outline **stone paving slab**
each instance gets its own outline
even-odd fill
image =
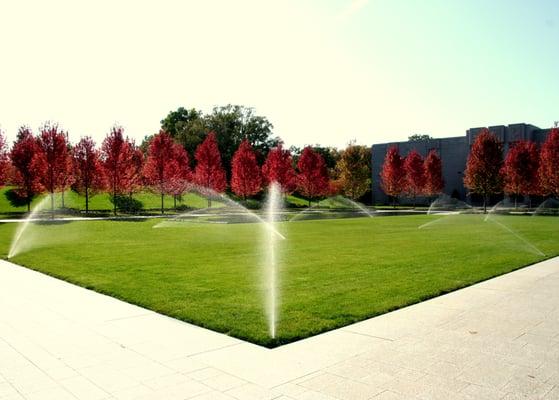
[[[0,260],[0,399],[89,399],[94,400],[117,399],[277,399],[290,400],[376,399],[559,399],[559,258],[555,258],[419,304],[271,350],[185,323]]]

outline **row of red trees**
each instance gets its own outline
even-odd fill
[[[487,199],[492,195],[502,193],[513,196],[516,200],[520,196],[559,196],[559,129],[553,128],[539,149],[536,143],[529,141],[519,141],[514,143],[503,161],[503,146],[496,136],[485,129],[476,137],[469,154],[464,179],[465,186],[473,193],[483,196],[484,202],[484,211],[486,211]]]
[[[27,202],[29,210],[32,198],[43,191],[52,194],[71,188],[85,196],[86,213],[89,209],[89,198],[100,191],[109,191],[112,195],[115,214],[117,206],[116,196],[133,193],[146,185],[161,195],[161,212],[164,213],[164,195],[172,195],[176,198],[194,187],[208,195],[224,192],[228,185],[215,135],[211,133],[196,149],[194,157],[196,162],[192,170],[189,154],[164,131],[152,137],[145,155],[133,141],[125,137],[121,127],[113,127],[98,150],[90,137],[83,138],[74,146],[70,145],[67,134],[54,124],[45,124],[36,137],[27,126],[20,129],[12,148],[8,150],[4,136],[0,133],[0,186],[8,181],[16,186],[16,193]],[[270,151],[262,167],[258,166],[256,154],[249,142],[245,139],[233,155],[230,187],[235,194],[245,199],[258,193],[271,182],[277,182],[286,194],[296,190],[310,200],[330,194],[332,186],[325,163],[322,156],[309,147],[305,148],[298,161],[296,170],[293,165],[291,153],[280,145]]]
[[[484,129],[476,138],[470,150],[464,176],[464,184],[470,191],[483,197],[485,212],[488,199],[491,195],[502,193],[512,196],[516,199],[520,196],[552,196],[559,197],[559,129],[553,128],[540,148],[532,141],[518,141],[511,146],[505,158],[503,158],[503,144],[488,129]],[[413,149],[405,158],[400,156],[397,146],[388,149],[381,173],[381,186],[386,194],[395,198],[404,194],[415,198],[419,196],[433,196],[441,193],[444,186],[441,161],[435,150],[431,150],[425,160]]]
[[[406,195],[412,197],[415,205],[415,199],[419,196],[435,196],[441,193],[444,187],[444,181],[442,175],[442,163],[440,158],[435,150],[431,150],[425,159],[415,150],[410,151],[406,157],[401,156],[397,147],[393,145],[387,152],[380,176],[381,178],[381,186],[384,192],[393,198],[394,202],[399,195]]]

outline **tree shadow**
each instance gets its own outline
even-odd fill
[[[33,224],[38,225],[63,225],[68,224],[74,222],[69,220],[65,220],[55,219],[51,220],[43,219],[45,220],[33,221]]]
[[[148,221],[148,219],[144,217],[140,216],[128,216],[124,217],[111,217],[106,220],[120,222],[144,222]]]
[[[4,192],[4,194],[6,198],[12,207],[22,207],[27,206],[27,200],[26,198],[21,196],[13,189],[9,189]]]

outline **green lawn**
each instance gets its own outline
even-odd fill
[[[14,258],[14,262],[177,318],[267,346],[273,346],[306,337],[376,315],[507,272],[559,253],[559,217],[492,216],[498,223],[483,220],[482,215],[463,215],[442,217],[419,215],[292,222],[278,224],[287,239],[280,242],[280,306],[276,340],[269,337],[264,310],[265,286],[262,279],[263,244],[261,240],[262,224],[230,224],[176,223],[176,227],[153,228],[160,220],[128,221],[92,221],[57,224],[31,224],[25,236],[36,245]],[[5,258],[16,223],[0,224],[0,254]],[[421,229],[417,227],[438,218],[442,219]],[[544,252],[546,257],[536,254],[532,245]]]
[[[8,217],[6,216],[18,217],[27,212],[27,206],[26,204],[14,199],[13,194],[12,187],[0,187],[0,216]],[[134,193],[132,197],[140,203],[142,208],[142,214],[150,210],[152,214],[159,212],[161,205],[160,194],[144,191],[138,193]],[[90,198],[89,206],[89,210],[93,212],[112,212],[113,207],[110,194],[106,193],[99,193]],[[186,193],[177,203],[178,208],[197,209],[207,207],[207,200],[204,198],[194,193]],[[79,195],[75,192],[69,190],[64,193],[64,206],[71,209],[85,211],[85,197]],[[286,196],[286,205],[298,208],[304,208],[308,206],[308,201],[293,195]],[[174,212],[174,200],[172,196],[164,196],[164,206],[167,211]],[[248,208],[253,209],[259,208],[262,200],[250,199],[245,202],[242,201]],[[48,195],[42,194],[33,199],[31,206],[32,208],[41,202]],[[62,205],[62,195],[59,193],[55,193],[55,207],[59,209]],[[223,204],[214,200],[211,207],[218,207]],[[323,201],[320,205],[328,204],[328,201]],[[228,195],[234,199],[235,200],[234,196]]]
[[[0,215],[20,215],[28,211],[26,204],[15,201],[11,195],[11,187],[0,188]],[[141,203],[143,210],[151,210],[156,212],[160,211],[161,201],[159,194],[148,192],[133,193],[133,198]],[[92,211],[112,211],[113,207],[110,194],[104,193],[100,193],[90,198],[89,209]],[[85,211],[85,197],[69,190],[64,193],[64,207]],[[191,208],[203,208],[207,207],[207,200],[193,193],[188,193],[183,196],[181,201],[177,201],[177,206],[181,206]],[[164,205],[167,210],[172,210],[174,206],[174,200],[172,196],[165,196],[164,201]],[[62,201],[62,195],[58,192],[55,196],[55,205],[57,208],[61,207]],[[42,201],[47,194],[43,194],[33,199],[31,207],[33,207]],[[214,207],[217,202],[213,202]]]

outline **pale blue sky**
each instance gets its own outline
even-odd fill
[[[353,139],[363,144],[402,140],[412,133],[427,133],[437,137],[462,135],[468,127],[525,122],[548,128],[559,116],[559,1],[461,1],[287,0],[283,1],[229,0],[133,2],[104,0],[92,3],[63,0],[1,3],[0,8],[0,124],[12,140],[19,124],[28,123],[34,128],[47,119],[59,121],[74,141],[87,133],[100,142],[112,124],[119,123],[137,140],[158,129],[160,119],[170,110],[182,105],[209,111],[215,105],[231,103],[251,106],[271,120],[276,132],[289,145],[320,144],[342,146]]]

